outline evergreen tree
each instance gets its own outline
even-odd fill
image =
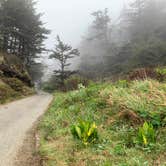
[[[128,24],[127,32],[129,37],[119,49],[118,47],[118,52],[113,57],[109,57],[108,63],[108,69],[110,72],[114,72],[118,73],[131,70],[135,68],[146,67],[153,67],[162,65],[166,65],[166,34],[165,36],[166,28],[165,20],[166,18],[166,11],[165,13],[166,2],[163,0],[136,0],[132,2],[130,8],[125,12],[128,14],[121,16],[125,18],[126,22],[124,23]],[[126,34],[126,29],[124,31]]]
[[[100,10],[96,11],[91,14],[93,17],[93,21],[90,26],[88,34],[87,34],[85,40],[84,38],[80,46],[80,50],[82,55],[81,58],[80,70],[86,75],[92,77],[92,76],[103,77],[103,74],[105,70],[105,65],[104,57],[107,56],[108,47],[109,49],[111,44],[112,47],[111,38],[111,26],[110,28],[111,19],[108,13],[108,9],[103,9],[105,10]]]
[[[48,30],[43,27],[43,22],[39,19],[41,18],[41,14],[37,14],[35,8],[35,2],[32,0],[1,0],[0,7],[0,33],[1,49],[5,52],[17,55],[19,57],[22,59],[25,65],[30,66],[33,62],[36,57],[37,54],[42,53],[40,52],[44,49],[43,46],[43,40],[46,39],[46,35],[50,32]]]
[[[96,39],[103,40],[105,43],[106,44],[108,43],[109,37],[109,28],[110,18],[108,14],[108,9],[103,10],[105,11],[98,10],[100,11],[93,12],[92,15],[94,17],[94,21],[93,22],[92,27],[94,31],[93,34],[94,32],[94,36],[92,36],[92,39]]]
[[[71,66],[71,63],[68,61],[70,60],[76,56],[79,56],[80,54],[78,50],[79,49],[74,49],[69,45],[62,42],[59,36],[57,36],[57,42],[55,50],[53,50],[53,52],[50,56],[51,59],[55,59],[58,63],[60,65],[60,69],[58,70],[53,71],[55,72],[55,76],[57,79],[58,82],[59,80],[59,84],[62,88],[64,85],[64,83],[65,79],[66,79],[70,76],[76,72],[77,71],[72,71],[68,70],[69,66]]]

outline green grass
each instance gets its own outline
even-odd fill
[[[64,165],[75,166],[79,165],[84,166],[149,166],[158,164],[162,166],[166,165],[166,84],[151,80],[146,80],[144,81],[136,81],[129,83],[122,81],[115,83],[95,84],[91,85],[87,88],[83,88],[79,90],[66,93],[56,93],[55,98],[50,108],[43,118],[39,126],[39,130],[41,138],[39,152],[43,160],[43,166],[59,166]],[[92,121],[96,123],[99,137],[99,139],[96,143],[85,146],[81,141],[74,139],[71,133],[71,126],[76,123],[81,119],[87,121]],[[156,142],[147,147],[143,147],[135,142],[139,129],[145,121],[152,123],[157,134],[157,138]]]

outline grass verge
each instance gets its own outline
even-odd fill
[[[144,166],[159,165],[163,166],[166,165],[166,84],[151,80],[146,80],[144,81],[134,81],[129,83],[125,81],[120,81],[115,83],[95,84],[91,85],[87,88],[80,88],[79,90],[66,93],[56,93],[54,101],[50,108],[43,118],[39,126],[39,128],[41,139],[39,152],[42,158],[44,166],[67,165],[75,166],[79,165],[84,166],[115,166]],[[81,120],[92,121],[96,123],[99,136],[99,140],[95,144],[91,144],[87,146],[81,143],[81,141],[74,139],[71,133],[71,126]],[[154,127],[157,134],[157,139],[156,143],[150,143],[149,146],[141,146],[136,141],[139,127],[146,121],[151,123]]]

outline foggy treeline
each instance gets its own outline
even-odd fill
[[[111,9],[106,9],[93,12],[89,17],[93,17],[93,21],[89,27],[80,44],[78,42],[80,55],[77,71],[78,70],[81,75],[90,77],[91,78],[102,78],[120,74],[126,73],[136,68],[161,66],[166,64],[166,0],[133,0],[124,6],[119,16],[116,20],[111,15]],[[29,69],[31,76],[34,81],[39,81],[43,75],[44,71],[41,63],[37,63],[37,58],[43,57],[42,52],[43,50],[47,50],[43,43],[47,38],[50,31],[45,28],[43,23],[41,20],[41,14],[36,12],[35,1],[31,0],[0,0],[0,50],[6,53],[15,55],[22,59],[22,61]],[[72,63],[66,64],[67,68],[63,69],[63,71],[74,68],[74,60],[70,58]],[[52,50],[48,54],[52,55]],[[64,61],[64,57],[59,59]],[[62,50],[65,48],[62,44]],[[63,56],[66,56],[65,52]],[[54,68],[57,68],[56,64]]]
[[[81,61],[79,67],[83,74],[87,76],[94,77],[104,77],[127,72],[135,68],[148,67],[153,67],[166,64],[166,0],[134,0],[124,6],[118,19],[114,21],[109,14],[112,11],[107,9],[92,13],[93,21],[82,41],[80,47],[81,57]]]

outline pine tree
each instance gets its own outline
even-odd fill
[[[57,42],[55,50],[53,50],[53,52],[50,56],[51,59],[55,59],[59,64],[60,65],[60,69],[58,70],[53,71],[55,72],[55,76],[57,79],[58,82],[59,80],[59,84],[62,88],[64,85],[64,83],[65,79],[66,79],[76,72],[77,71],[72,71],[68,70],[68,67],[71,66],[71,63],[68,61],[75,57],[80,55],[79,51],[77,50],[79,49],[74,49],[69,45],[62,42],[59,36],[57,36]]]
[[[109,24],[111,19],[110,18],[108,14],[108,9],[103,10],[105,11],[98,10],[100,11],[93,12],[92,15],[94,18],[93,24],[92,25],[92,29],[94,30],[93,34],[94,33],[92,37],[91,36],[92,40],[95,39],[103,40],[104,43],[107,44],[109,39]]]
[[[41,14],[37,14],[35,9],[35,5],[36,3],[32,0],[1,0],[0,7],[0,34],[1,48],[4,52],[14,54],[21,58],[23,61],[25,65],[30,66],[33,62],[36,57],[37,54],[42,53],[40,52],[44,49],[43,46],[43,41],[46,37],[46,36],[49,32],[48,30],[43,27],[43,22],[39,19],[41,18]]]

